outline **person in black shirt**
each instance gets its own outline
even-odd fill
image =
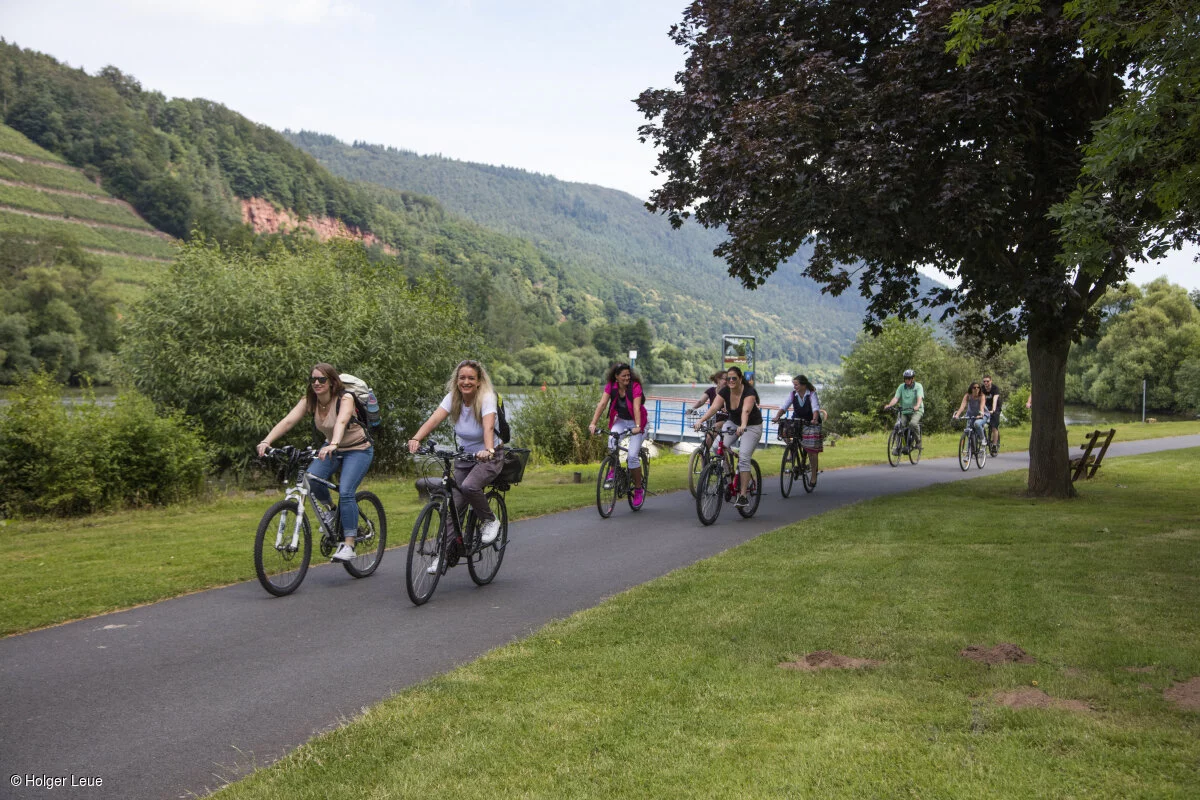
[[[740,368],[733,366],[726,373],[727,386],[720,390],[711,406],[695,425],[695,429],[699,430],[702,423],[724,409],[728,409],[729,419],[723,430],[725,448],[730,449],[738,443],[739,494],[734,505],[742,508],[749,504],[748,492],[751,480],[751,459],[763,433],[763,419],[756,390],[745,383],[743,374]]]
[[[985,402],[985,408],[990,415],[989,422],[990,449],[992,455],[996,455],[998,448],[998,429],[1000,422],[1001,398],[1000,389],[993,383],[991,375],[985,375],[982,380],[982,391]]]

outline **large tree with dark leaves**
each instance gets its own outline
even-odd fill
[[[970,4],[948,0],[881,0],[867,4],[822,0],[702,0],[693,3],[670,33],[689,52],[676,89],[647,89],[636,102],[650,121],[639,132],[659,149],[658,163],[665,180],[648,205],[678,224],[691,213],[705,226],[725,225],[729,236],[716,251],[746,286],[759,285],[807,239],[816,245],[807,273],[836,294],[854,285],[870,300],[866,325],[876,329],[888,315],[913,316],[937,304],[1000,343],[1027,336],[1034,392],[1034,421],[1028,489],[1038,496],[1071,496],[1063,402],[1066,361],[1071,342],[1096,324],[1092,307],[1128,271],[1122,253],[1074,268],[1060,260],[1061,244],[1047,211],[1070,194],[1080,173],[1080,146],[1119,97],[1124,66],[1116,49],[1104,57],[1082,53],[1078,24],[1053,13],[1014,21],[1003,45],[986,48],[961,69],[945,50],[951,13]],[[917,265],[932,265],[959,279],[959,287],[919,293]]]

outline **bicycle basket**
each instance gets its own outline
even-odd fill
[[[795,421],[791,419],[784,419],[779,421],[779,438],[784,441],[789,441],[795,436]]]
[[[499,484],[515,485],[521,483],[531,450],[522,448],[505,448],[504,453],[504,462],[500,472],[494,482]]]

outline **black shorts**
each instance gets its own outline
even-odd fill
[[[990,415],[988,425],[989,429],[998,429],[1000,425],[1000,412],[998,411]]]

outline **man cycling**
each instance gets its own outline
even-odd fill
[[[985,408],[990,415],[989,424],[990,455],[996,456],[998,452],[998,429],[1000,421],[1001,396],[998,388],[993,382],[990,374],[984,376],[982,380],[982,392],[985,402]]]
[[[903,383],[897,388],[893,398],[882,407],[885,411],[900,402],[901,413],[912,433],[912,441],[919,441],[919,423],[923,415],[923,386],[915,380],[915,372],[911,369],[906,369],[903,373]],[[906,445],[902,451],[907,454],[909,449]]]

